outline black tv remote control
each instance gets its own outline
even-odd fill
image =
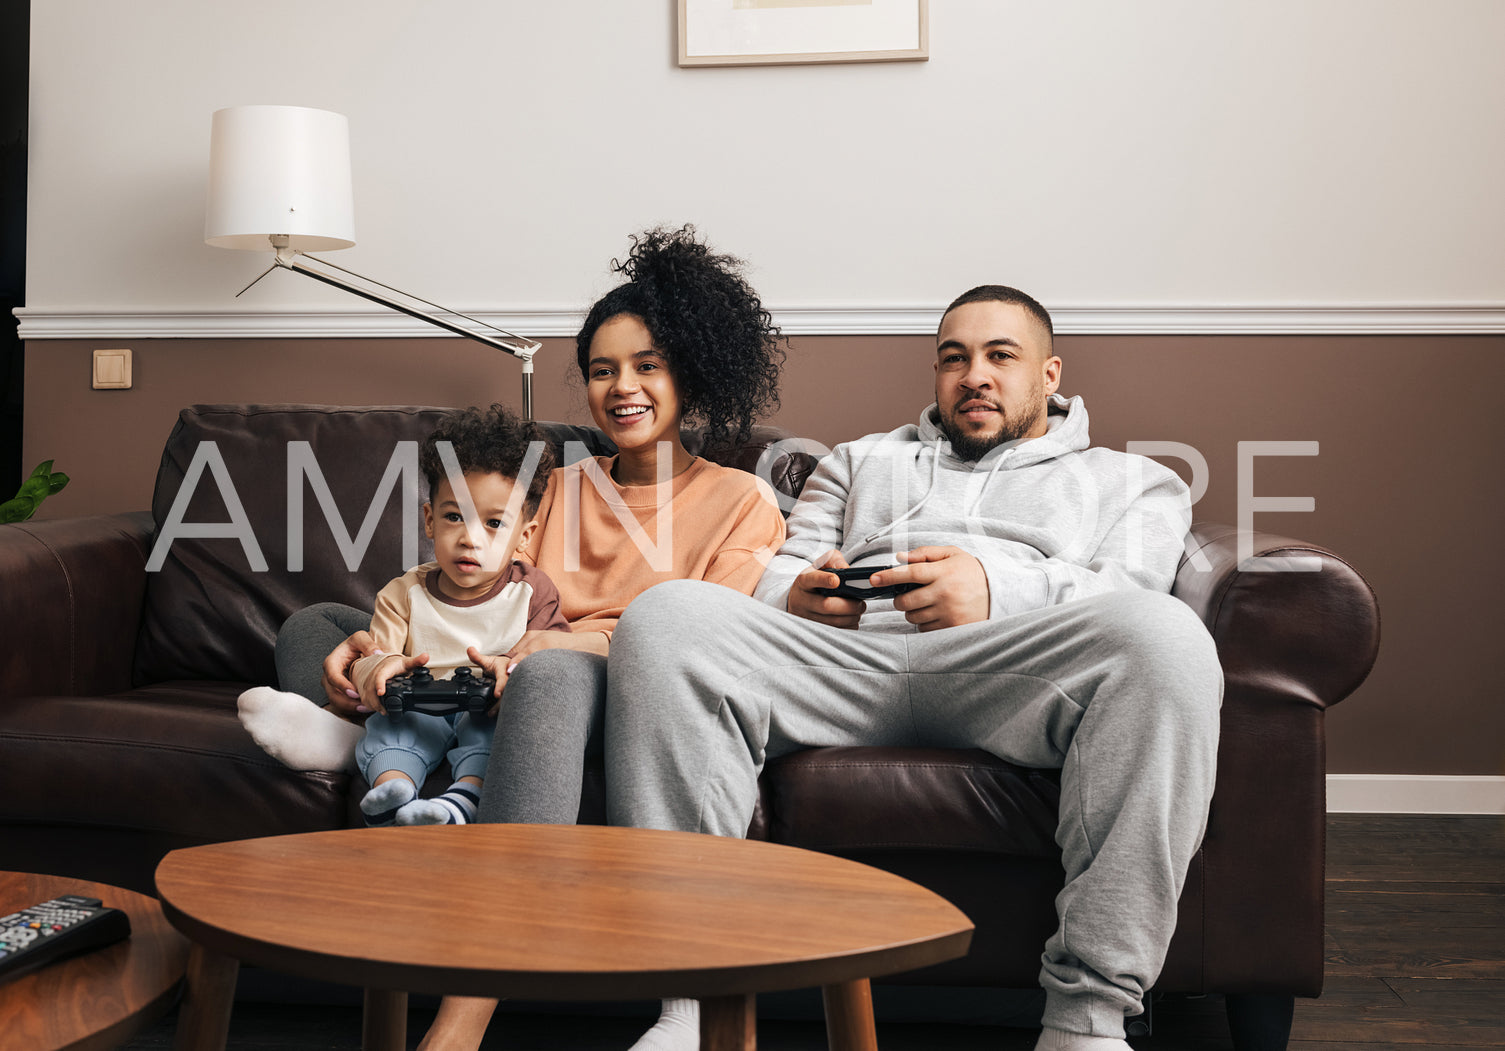
[[[0,982],[4,982],[51,962],[126,939],[131,933],[129,918],[122,910],[102,906],[101,900],[75,895],[63,895],[0,918]]]

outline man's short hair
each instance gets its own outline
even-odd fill
[[[537,510],[555,461],[543,433],[535,424],[523,420],[500,404],[494,404],[487,410],[472,408],[448,412],[420,448],[420,467],[426,478],[431,503],[438,483],[446,474],[436,446],[439,441],[449,441],[463,473],[496,473],[517,482],[531,442],[544,442],[543,454],[529,482],[524,502],[524,514],[530,517]]]
[[[1051,353],[1053,344],[1053,322],[1047,309],[1031,296],[1017,289],[1007,286],[994,284],[977,286],[963,293],[950,303],[943,313],[941,323],[952,310],[963,305],[979,302],[997,302],[1021,306],[1042,325],[1047,334],[1047,354]]]

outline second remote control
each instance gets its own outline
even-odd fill
[[[130,935],[129,917],[122,911],[102,906],[101,900],[75,895],[63,895],[0,918],[0,983],[19,976],[47,963],[122,940]]]

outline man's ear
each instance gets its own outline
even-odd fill
[[[1055,393],[1059,386],[1062,366],[1062,361],[1059,357],[1051,356],[1044,364],[1043,378],[1046,394]]]

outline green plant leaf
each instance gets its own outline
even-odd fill
[[[38,502],[48,495],[48,481],[46,477],[33,476],[25,480],[22,484],[16,495],[18,499],[29,499]]]
[[[34,478],[40,477],[44,478],[50,475],[54,460],[48,460],[37,466],[31,473],[29,477]]]
[[[49,495],[53,495],[59,492],[68,485],[70,478],[64,473],[59,472],[50,474],[48,481]]]
[[[19,522],[28,519],[35,510],[37,501],[18,497],[0,504],[0,524],[5,524]]]

